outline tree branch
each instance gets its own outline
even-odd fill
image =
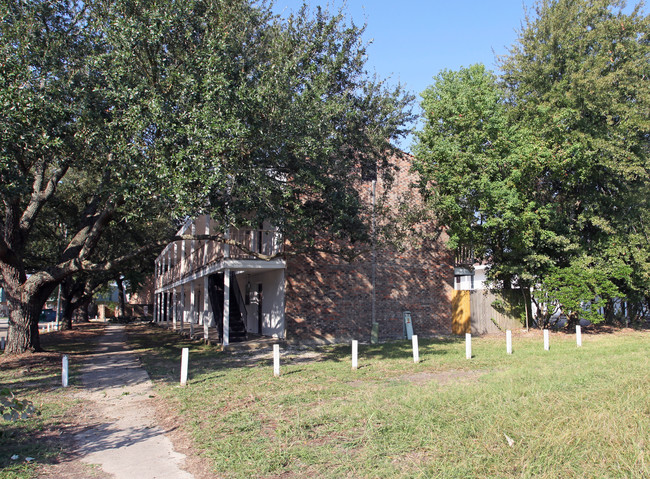
[[[21,269],[21,264],[20,259],[15,253],[7,244],[1,236],[0,238],[0,262],[7,264],[15,268]]]
[[[19,228],[24,239],[31,229],[39,212],[47,201],[51,198],[55,191],[58,183],[66,173],[69,167],[65,165],[55,170],[43,188],[43,183],[45,179],[45,165],[41,164],[39,168],[35,171],[31,197],[29,202],[22,215],[19,224]]]

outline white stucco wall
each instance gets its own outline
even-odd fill
[[[243,295],[245,295],[246,285],[250,280],[251,286],[251,299],[250,304],[246,306],[248,319],[247,330],[249,332],[260,334],[258,330],[258,306],[257,297],[258,285],[262,283],[262,335],[283,338],[285,333],[284,312],[284,293],[285,287],[284,274],[284,270],[274,270],[270,271],[255,273],[242,273],[237,276],[239,285]]]

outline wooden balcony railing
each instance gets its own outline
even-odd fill
[[[281,236],[276,230],[251,230],[242,229],[238,230],[231,230],[229,238],[242,247],[229,245],[215,241],[198,240],[194,241],[194,249],[188,254],[156,277],[155,288],[160,288],[171,283],[178,281],[212,264],[225,259],[258,259],[255,253],[267,256],[277,255],[282,252],[283,244]]]

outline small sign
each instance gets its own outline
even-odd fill
[[[404,337],[407,339],[411,340],[413,335],[413,330],[411,314],[408,310],[403,312]]]

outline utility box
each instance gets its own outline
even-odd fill
[[[377,344],[379,341],[379,325],[376,321],[372,323],[371,336],[371,344]]]
[[[410,311],[404,311],[403,314],[403,326],[404,338],[411,340],[413,335],[413,328],[411,315]]]

